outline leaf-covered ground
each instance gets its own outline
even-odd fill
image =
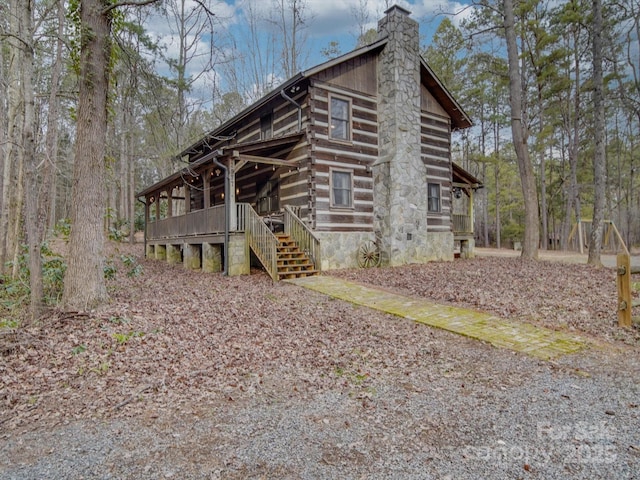
[[[615,270],[610,268],[597,268],[587,265],[572,264],[553,261],[528,261],[520,258],[479,257],[469,260],[457,260],[453,262],[434,262],[424,265],[415,265],[403,267],[365,270],[342,270],[331,274],[363,283],[380,286],[410,295],[414,295],[443,303],[453,304],[495,314],[501,317],[528,322],[554,329],[578,332],[611,341],[621,341],[634,345],[640,344],[640,332],[639,328],[621,329],[617,322],[617,294]]]
[[[141,259],[141,246],[118,248],[138,255],[143,274],[129,277],[132,268],[116,259],[117,277],[109,282],[112,303],[100,311],[72,314],[53,311],[36,324],[0,331],[0,432],[67,423],[75,419],[127,417],[144,414],[155,418],[196,405],[210,405],[252,395],[305,395],[333,389],[343,389],[367,402],[370,377],[381,378],[388,372],[411,374],[420,365],[435,365],[446,360],[446,350],[467,348],[470,341],[451,342],[451,336],[412,323],[329,298],[283,282],[274,283],[262,272],[255,270],[250,276],[232,277],[188,271],[181,267]],[[412,295],[490,312],[501,316],[581,333],[623,345],[639,346],[639,329],[623,330],[616,326],[616,296],[614,271],[583,266],[500,258],[479,259],[396,268],[339,271],[335,275]]]

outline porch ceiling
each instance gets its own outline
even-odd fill
[[[452,177],[453,183],[462,183],[469,186],[474,189],[482,188],[483,184],[481,180],[478,179],[469,172],[464,169],[458,165],[454,162],[452,162]]]
[[[243,164],[249,162],[279,165],[296,165],[297,162],[285,159],[304,136],[304,133],[296,133],[267,140],[263,140],[234,145],[210,152],[200,157],[195,159],[179,171],[139,192],[136,196],[138,198],[146,196],[171,185],[181,183],[186,170],[201,172],[207,164],[211,164],[214,157],[220,159],[233,158]],[[238,171],[240,166],[236,165]]]

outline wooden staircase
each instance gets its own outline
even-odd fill
[[[317,274],[318,272],[314,267],[314,263],[305,252],[301,250],[296,242],[289,235],[282,233],[275,233],[278,242],[276,247],[277,275],[277,279],[284,279],[304,277]]]

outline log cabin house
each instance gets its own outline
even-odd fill
[[[207,271],[223,271],[230,275],[249,274],[251,262],[259,262],[273,279],[310,275],[322,270],[372,265],[399,265],[453,259],[455,242],[465,256],[473,255],[473,192],[482,185],[477,179],[450,160],[451,131],[469,127],[472,122],[420,55],[418,25],[404,8],[392,6],[378,24],[378,39],[373,43],[300,73],[181,152],[183,169],[138,193],[145,203],[145,247],[147,256]]]

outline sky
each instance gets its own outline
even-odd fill
[[[346,53],[354,48],[359,34],[359,23],[356,17],[356,10],[367,20],[366,28],[376,28],[378,19],[382,18],[388,6],[396,4],[410,11],[412,18],[419,22],[423,44],[428,44],[434,32],[446,14],[456,23],[469,14],[464,3],[444,0],[304,0],[306,23],[304,29],[309,56],[303,59],[304,63],[299,70],[308,68],[328,60],[320,52],[333,41],[337,42],[341,53]],[[253,7],[259,16],[266,17],[274,0],[204,0],[215,15],[213,44],[220,52],[216,57],[216,65],[212,70],[205,65],[209,57],[211,36],[205,34],[200,37],[190,36],[197,53],[186,74],[194,76],[206,69],[208,71],[194,83],[194,95],[205,95],[215,84],[225,91],[224,58],[238,58],[238,51],[248,56],[250,47],[247,43],[248,8]],[[156,11],[147,18],[145,25],[147,31],[164,47],[166,56],[177,58],[179,49],[171,12],[167,10],[162,12]],[[162,63],[157,66],[160,73],[170,76],[167,65]],[[187,11],[198,6],[194,0],[184,0]],[[201,24],[206,21],[203,15],[196,21]],[[287,79],[275,77],[276,84]],[[169,0],[179,5],[182,0]]]

